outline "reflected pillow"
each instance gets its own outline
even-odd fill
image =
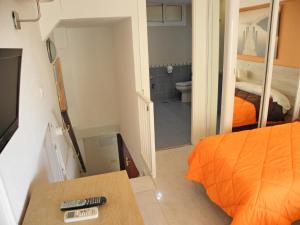
[[[273,89],[271,89],[271,96],[274,102],[275,102],[281,106],[282,106],[283,110],[283,113],[285,113],[292,108],[289,100],[285,95],[278,91]],[[263,87],[261,85],[253,84],[255,83],[243,82],[236,82],[236,88],[237,88],[244,91],[261,96],[263,91]]]

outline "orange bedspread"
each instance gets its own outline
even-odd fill
[[[243,99],[235,96],[234,103],[234,108],[233,123],[233,127],[239,127],[248,125],[252,125],[257,123],[256,116],[256,110],[254,104]]]
[[[187,178],[200,183],[204,185],[210,198],[233,218],[232,225],[289,225],[294,221],[300,218],[300,123],[296,122],[277,126],[245,131],[210,137],[205,139],[198,144],[189,159],[189,168]]]

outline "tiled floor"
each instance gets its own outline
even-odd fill
[[[145,225],[218,225],[229,225],[231,219],[209,200],[201,186],[185,179],[185,175],[187,168],[186,164],[188,156],[191,151],[192,146],[186,146],[180,148],[162,151],[157,152],[157,177],[154,181],[154,183],[151,182],[151,178],[144,178],[140,183],[133,181],[133,185],[137,201],[145,221]]]
[[[143,177],[132,180],[132,184],[140,210],[144,219],[145,225],[229,225],[231,222],[231,218],[226,215],[221,209],[211,202],[200,185],[190,182],[184,178],[187,170],[187,164],[186,164],[189,153],[191,152],[192,146],[186,146],[184,147],[157,152],[157,178],[153,180],[149,177]],[[299,222],[293,223],[293,225],[300,225],[300,220]]]
[[[159,101],[154,102],[155,131],[156,145],[156,149],[160,150],[172,147],[185,145],[190,144],[191,140],[190,141],[191,135],[191,103],[183,103],[179,100],[173,100],[169,99],[168,101],[164,102],[157,102]]]

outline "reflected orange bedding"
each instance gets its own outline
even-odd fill
[[[233,218],[232,225],[289,225],[294,221],[300,218],[300,123],[296,122],[282,125],[227,134],[209,137],[201,141],[196,147],[190,156],[187,178],[203,184],[206,189],[208,196],[228,214]]]
[[[253,103],[247,101],[239,97],[236,97],[235,95],[234,102],[234,108],[233,123],[233,127],[239,127],[248,125],[252,125],[257,123],[256,116],[256,109]]]

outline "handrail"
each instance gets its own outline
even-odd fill
[[[67,111],[62,111],[61,114],[68,131],[69,135],[75,151],[76,155],[78,159],[83,172],[86,173],[86,167],[82,157],[78,143],[76,138],[75,133],[74,131],[69,117]]]
[[[152,102],[151,99],[150,99],[145,96],[140,92],[137,92],[137,95],[141,98],[148,104],[150,104]]]

